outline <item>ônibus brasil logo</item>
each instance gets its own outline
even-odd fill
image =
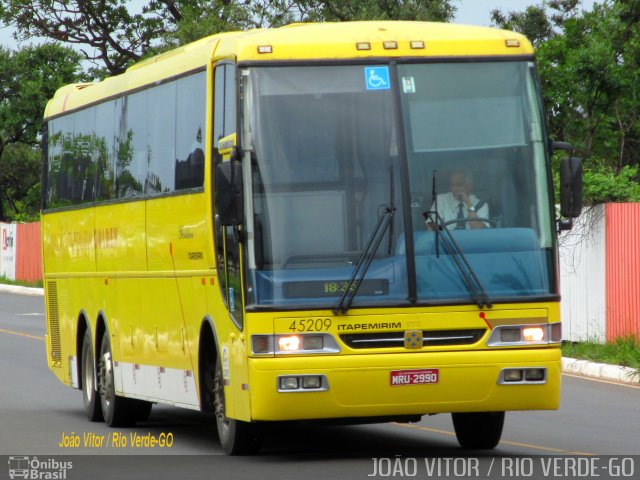
[[[27,456],[10,456],[8,462],[9,476],[12,480],[18,478],[40,480],[67,480],[67,471],[73,468],[71,461],[62,461],[49,458],[42,461],[36,457],[31,458]]]

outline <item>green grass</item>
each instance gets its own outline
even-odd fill
[[[602,344],[591,340],[583,342],[564,342],[562,346],[562,352],[563,356],[573,358],[587,360],[600,363],[604,363],[624,366],[633,368],[640,373],[640,339],[633,335],[632,335],[615,340],[614,342]]]
[[[35,282],[29,282],[17,280],[11,280],[3,276],[0,276],[0,284],[14,285],[18,286],[33,287],[37,287],[42,288],[43,284],[42,280]]]

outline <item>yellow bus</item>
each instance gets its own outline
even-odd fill
[[[548,141],[532,46],[519,34],[486,28],[431,23],[388,21],[291,25],[283,28],[215,35],[134,65],[125,73],[97,83],[63,86],[48,104],[45,116],[42,229],[47,321],[47,360],[62,383],[82,390],[87,418],[117,427],[146,419],[154,402],[214,413],[221,443],[228,454],[257,452],[264,422],[305,420],[359,422],[416,422],[425,414],[452,413],[457,438],[464,448],[493,448],[500,441],[505,411],[558,409],[560,394],[560,328],[555,219],[550,157],[554,145]],[[574,217],[579,208],[580,164],[576,158],[563,159],[563,215]]]

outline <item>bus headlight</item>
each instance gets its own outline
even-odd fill
[[[263,335],[259,334],[251,336],[252,353],[255,355],[279,355],[302,354],[310,353],[319,354],[340,353],[340,348],[331,334],[325,333],[315,333],[313,334],[277,335]]]
[[[545,336],[545,329],[539,325],[535,327],[527,327],[522,330],[523,334],[523,338],[525,342],[539,342],[544,340]]]
[[[300,337],[296,335],[290,336],[283,336],[278,338],[278,350],[284,352],[291,351],[295,351],[299,350],[300,344]]]
[[[490,347],[511,346],[540,345],[547,345],[561,342],[561,323],[554,323],[552,324],[530,325],[505,325],[495,327],[488,339],[486,345]]]

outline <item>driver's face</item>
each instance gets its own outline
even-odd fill
[[[467,181],[463,173],[454,173],[450,178],[450,189],[453,194],[457,199],[461,199],[461,197],[469,195],[471,188],[470,182]]]

